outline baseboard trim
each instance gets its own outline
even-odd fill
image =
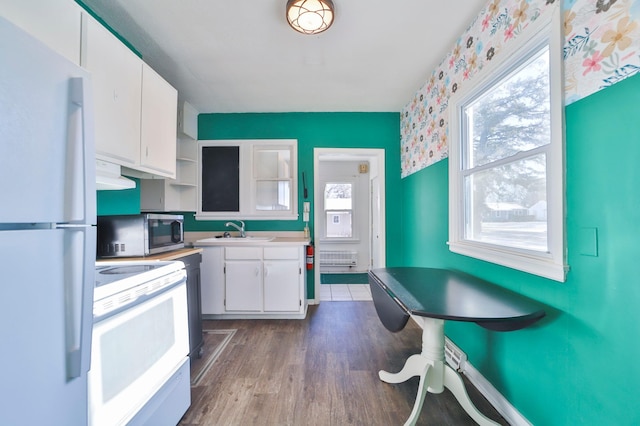
[[[461,365],[461,371],[498,412],[505,418],[510,425],[519,426],[529,426],[533,425],[501,394],[468,360]]]

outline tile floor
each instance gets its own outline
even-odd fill
[[[320,287],[320,301],[371,301],[372,299],[369,284],[322,284]]]

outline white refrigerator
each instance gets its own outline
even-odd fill
[[[92,109],[89,74],[0,17],[0,266],[0,425],[85,425],[87,421],[87,373],[90,367],[93,289],[95,282],[96,219],[95,168]]]

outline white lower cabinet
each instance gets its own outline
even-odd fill
[[[252,247],[248,248],[238,247],[226,247],[225,252],[224,282],[225,288],[225,311],[230,312],[261,312],[263,307],[262,297],[263,283],[262,278],[263,274],[262,247]]]
[[[202,267],[202,313],[204,318],[303,318],[306,314],[306,275],[304,267],[304,246],[300,245],[291,246],[283,245],[273,246],[266,245],[246,247],[204,247]]]
[[[276,247],[270,248],[268,247],[264,249],[263,273],[264,301],[264,311],[271,312],[279,312],[296,311],[300,309],[302,302],[300,294],[300,277],[303,276],[302,269],[303,265],[300,260],[301,255],[299,252],[303,249],[296,247]]]

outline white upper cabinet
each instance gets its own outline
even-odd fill
[[[81,7],[72,0],[0,0],[0,15],[40,40],[59,53],[76,64],[80,64]]]
[[[156,72],[146,64],[118,39],[91,16],[83,14],[83,30],[81,64],[91,72],[95,104],[96,154],[97,158],[152,175],[172,178],[176,178],[177,91]]]
[[[177,91],[113,34],[72,0],[0,0],[0,15],[33,35],[51,48],[89,71],[91,75],[94,102],[95,148],[97,159],[123,166],[137,172],[138,177],[163,177],[176,179],[177,103]]]
[[[141,133],[140,169],[154,174],[172,178],[176,178],[176,173],[177,91],[149,66],[143,63]]]
[[[82,66],[91,72],[95,107],[95,129],[96,157],[108,161],[128,167],[134,168],[140,164],[141,93],[142,89],[142,60],[138,57],[103,26],[87,14],[83,14],[83,40],[81,62]]]
[[[192,106],[187,102],[183,102],[178,112],[178,126],[180,133],[192,139],[197,140],[198,138],[198,111]]]

